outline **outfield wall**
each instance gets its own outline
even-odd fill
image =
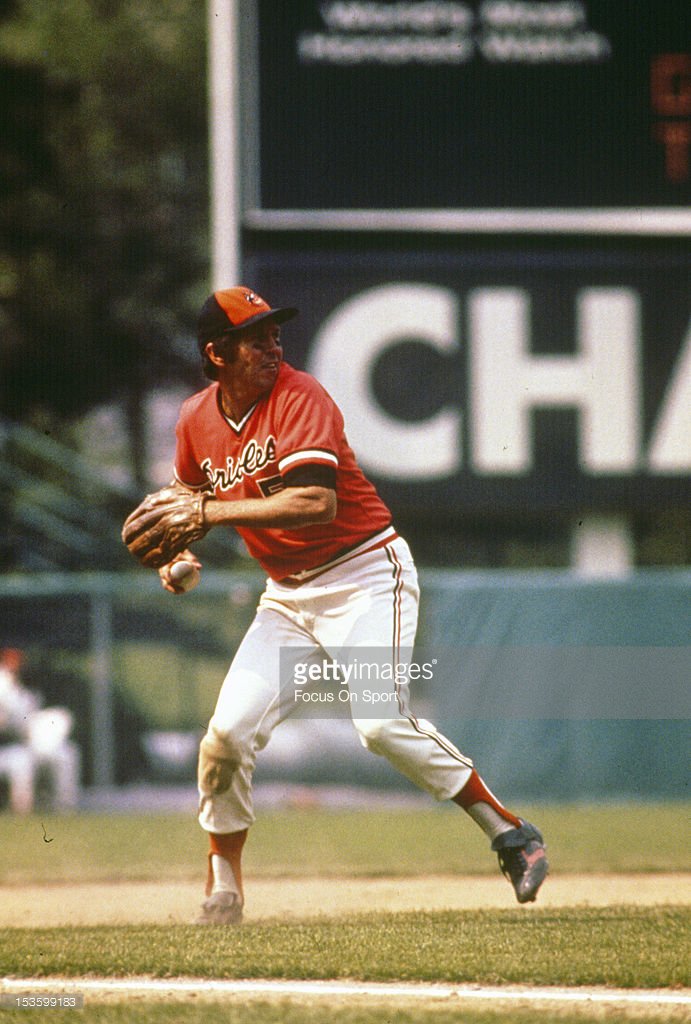
[[[430,652],[438,645],[458,645],[459,659],[457,678],[444,678],[432,702],[439,723],[460,743],[502,792],[516,791],[537,798],[595,799],[629,797],[688,796],[691,607],[688,571],[638,573],[624,580],[580,581],[562,572],[465,574],[427,571],[424,575],[421,633]]]
[[[691,574],[688,570],[636,572],[624,580],[582,581],[567,572],[463,572],[423,570],[419,656],[438,659],[433,681],[416,683],[412,695],[413,712],[431,719],[472,758],[496,790],[532,799],[682,798],[687,795],[691,609]],[[135,572],[122,574],[61,574],[6,577],[0,582],[0,645],[24,648],[30,680],[52,702],[74,709],[88,784],[106,785],[150,776],[156,769],[144,752],[144,736],[156,731],[201,734],[229,660],[252,614],[263,581],[255,574],[208,572],[198,590],[178,600],[162,592],[154,573]],[[408,787],[386,763],[363,751],[346,717],[288,722],[276,734],[260,762],[260,778]],[[181,778],[194,779],[193,765],[180,764]]]

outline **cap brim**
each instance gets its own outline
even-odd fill
[[[267,319],[272,319],[278,324],[282,324],[298,315],[298,309],[293,307],[280,307],[259,313],[254,316],[249,318],[239,325],[229,326],[220,332],[220,336],[225,336],[235,334],[260,321]]]

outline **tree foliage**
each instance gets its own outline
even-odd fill
[[[0,118],[0,413],[25,420],[41,409],[54,417],[72,417],[105,400],[139,393],[148,379],[191,375],[180,339],[189,336],[194,314],[207,289],[207,160],[205,4],[197,0],[6,0],[0,6],[0,84],[4,100]]]

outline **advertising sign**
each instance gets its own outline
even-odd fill
[[[300,318],[285,328],[285,359],[314,373],[333,394],[345,414],[349,438],[363,466],[387,499],[411,513],[493,510],[582,509],[625,510],[688,504],[691,494],[691,328],[687,266],[683,251],[648,253],[644,267],[637,252],[548,251],[543,248],[460,252],[429,243],[429,248],[411,253],[372,248],[350,252],[291,248],[290,255],[259,251],[248,258],[248,275],[274,303],[300,306]]]

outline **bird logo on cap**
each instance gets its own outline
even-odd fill
[[[245,298],[249,303],[256,305],[263,305],[262,300],[253,292],[250,291],[243,294]]]

